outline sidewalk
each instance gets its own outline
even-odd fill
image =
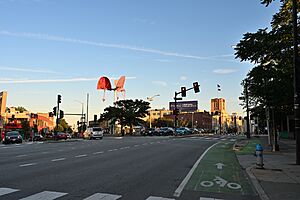
[[[258,138],[253,137],[249,140],[245,138],[239,139],[236,143],[236,154],[240,164],[246,170],[259,194],[262,200],[267,200],[269,199],[274,200],[293,200],[300,199],[300,165],[295,165],[296,159],[295,149],[296,147],[295,140],[282,139],[279,141],[280,151],[276,152],[272,152],[268,146],[266,136],[262,136]],[[255,150],[255,145],[258,143],[262,144],[264,148],[264,169],[256,169],[256,158],[253,154]]]

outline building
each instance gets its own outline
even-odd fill
[[[215,99],[211,99],[211,112],[213,116],[212,121],[212,126],[213,128],[216,132],[220,131],[224,133],[231,132],[243,133],[244,131],[244,122],[243,118],[236,113],[228,114],[226,110],[226,104],[225,99],[221,98],[213,98]]]
[[[182,112],[178,115],[178,119],[179,123],[183,126],[198,128],[202,128],[207,130],[211,130],[212,128],[212,117],[209,112],[205,111],[197,110],[194,112]],[[151,126],[155,120],[162,119],[170,119],[174,121],[175,117],[172,110],[160,109],[152,109],[154,110],[149,110],[148,115],[142,120],[150,122],[149,123],[150,128]]]

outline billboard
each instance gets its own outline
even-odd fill
[[[177,102],[177,109],[181,110],[179,111],[188,112],[192,112],[198,110],[198,101],[179,101],[181,102]],[[169,102],[169,110],[174,110],[175,108],[175,102]]]

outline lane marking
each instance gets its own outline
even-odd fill
[[[50,191],[44,191],[39,193],[20,199],[21,200],[53,200],[63,196],[69,193],[54,192]]]
[[[192,168],[182,182],[175,191],[173,195],[173,196],[177,197],[181,197],[180,196],[184,188],[191,177],[193,173],[199,164],[200,162],[209,150],[219,143],[216,143],[212,145],[207,149],[206,150],[199,158],[195,163]]]
[[[141,145],[148,145],[148,143],[144,143]]]
[[[51,160],[53,162],[62,161],[66,159],[67,158],[60,158]]]
[[[134,147],[137,147],[141,145],[136,144],[138,145],[134,145]]]
[[[29,155],[24,154],[16,156],[17,158],[24,157],[28,156]]]
[[[19,167],[25,167],[35,165],[38,163],[29,163],[25,164],[19,165]]]
[[[116,200],[122,197],[121,195],[116,195],[104,193],[95,193],[95,194],[91,196],[84,199],[82,200]]]
[[[20,190],[9,188],[0,188],[0,196],[1,196],[15,192],[16,192]]]
[[[123,148],[125,149],[129,149],[131,147],[127,146],[125,147]]]
[[[176,200],[174,199],[168,198],[164,198],[160,197],[151,196],[146,199],[147,200]]]
[[[102,151],[98,151],[100,152],[95,152],[93,153],[94,155],[99,154],[105,153]]]
[[[83,155],[78,155],[74,157],[76,158],[86,157],[88,155],[85,154],[81,154]]]
[[[204,197],[200,197],[200,200],[221,200],[223,199],[210,198]]]

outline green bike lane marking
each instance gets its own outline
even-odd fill
[[[206,154],[202,159],[184,188],[186,190],[198,191],[216,193],[234,194],[243,195],[254,195],[255,193],[249,179],[245,173],[241,168],[237,159],[235,153],[232,149],[233,145],[233,142],[220,142],[207,152]]]

